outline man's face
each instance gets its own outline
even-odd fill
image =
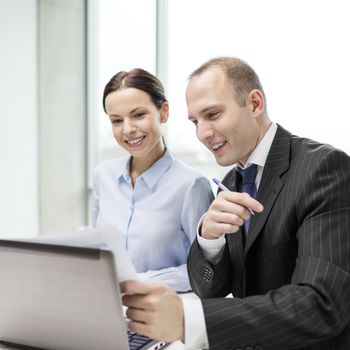
[[[248,96],[246,106],[242,107],[236,101],[232,85],[226,78],[222,70],[216,67],[212,67],[199,75],[192,78],[189,83],[186,92],[186,96],[189,119],[195,124],[197,137],[214,155],[218,164],[222,166],[228,166],[240,162],[243,166],[259,141],[259,127],[253,112],[253,108]]]

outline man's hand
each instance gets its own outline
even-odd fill
[[[244,193],[229,191],[221,191],[212,203],[203,219],[200,233],[203,238],[208,239],[216,239],[226,233],[234,233],[238,231],[240,227],[244,224],[244,220],[249,218],[250,214],[247,208],[251,208],[254,212],[259,213],[263,211],[263,205],[257,201],[248,194]]]
[[[134,332],[144,335],[152,339],[167,341],[169,342],[179,340],[184,341],[184,314],[182,302],[180,298],[173,289],[163,284],[141,281],[125,281],[120,284],[121,292],[125,294],[122,299],[124,305],[128,307],[126,313],[127,317],[131,320],[129,324],[129,329]]]

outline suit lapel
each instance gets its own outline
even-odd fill
[[[233,191],[237,191],[238,184],[237,181],[237,172],[235,168],[233,168],[228,172],[222,181],[222,182],[229,190]],[[220,189],[217,191],[219,192],[222,190]]]
[[[284,184],[281,178],[282,174],[288,170],[290,161],[290,152],[291,134],[280,126],[279,125],[268,156],[265,165],[260,184],[256,199],[263,204],[264,208],[263,212],[252,217],[249,232],[247,236],[244,252],[246,254],[260,233]]]

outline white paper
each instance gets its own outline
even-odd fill
[[[134,280],[138,278],[134,267],[126,251],[120,234],[116,230],[115,228],[109,227],[99,227],[99,228],[79,230],[67,233],[56,235],[43,235],[28,239],[15,239],[17,240],[50,244],[54,244],[67,246],[84,247],[103,249],[112,251],[114,258],[119,283],[126,280]]]

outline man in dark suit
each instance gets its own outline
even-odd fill
[[[312,349],[336,350],[350,349],[350,158],[344,153],[330,146],[295,136],[269,120],[263,89],[255,71],[244,62],[235,58],[219,58],[208,61],[191,75],[186,94],[189,118],[196,126],[197,136],[213,153],[221,166],[235,165],[222,182],[229,189],[220,192],[202,220],[197,237],[192,246],[188,261],[189,274],[193,290],[201,299],[200,309],[195,305],[197,326],[189,316],[191,308],[188,302],[181,303],[172,291],[159,285],[153,286],[129,281],[122,287],[125,292],[137,294],[125,297],[132,328],[147,335],[168,340],[182,339],[192,347],[209,347],[215,349]],[[223,298],[232,293],[233,298]],[[249,207],[256,213],[252,216]]]

